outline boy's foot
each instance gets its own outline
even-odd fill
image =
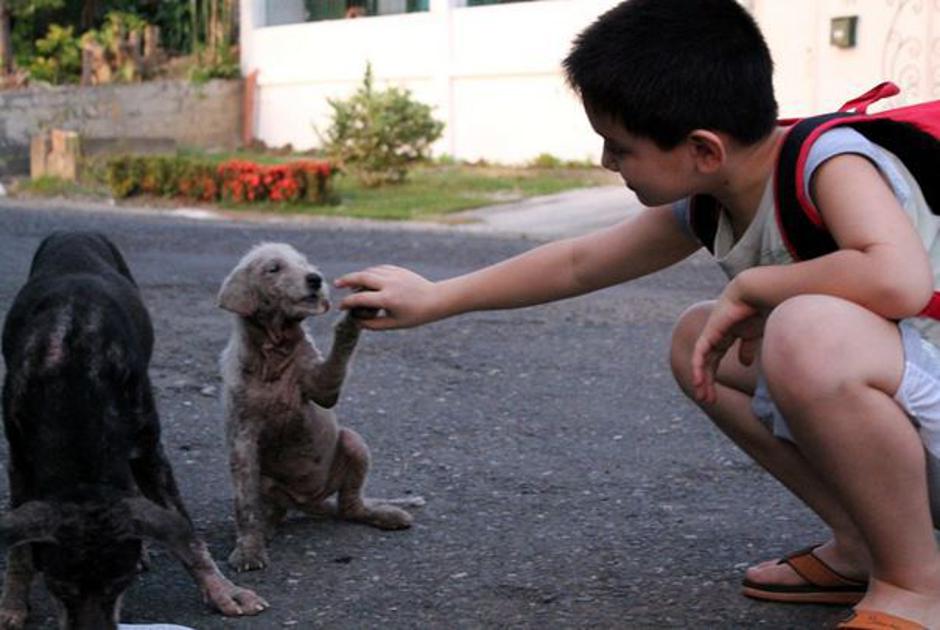
[[[917,622],[879,611],[865,610],[857,610],[847,619],[835,626],[837,630],[928,630],[927,627]]]
[[[938,580],[924,580],[920,587],[922,591],[907,590],[873,578],[868,592],[863,600],[855,607],[855,614],[836,628],[865,630],[874,629],[910,630],[921,629],[926,630],[940,628],[940,588],[936,585],[930,586]]]
[[[865,594],[868,585],[866,579],[850,577],[838,571],[819,554],[832,555],[831,547],[827,545],[806,548],[790,554],[778,561],[768,561],[748,569],[743,583],[742,594],[757,599],[780,602],[849,605],[857,603]]]

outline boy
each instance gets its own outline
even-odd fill
[[[368,290],[346,296],[340,307],[384,309],[362,326],[374,330],[414,326],[471,311],[523,307],[579,295],[654,272],[688,257],[701,246],[690,231],[689,197],[711,194],[722,206],[714,254],[731,279],[717,301],[691,306],[676,324],[671,351],[672,370],[680,387],[736,443],[816,512],[832,530],[828,541],[812,549],[752,567],[746,572],[744,594],[768,600],[857,603],[856,613],[843,627],[940,627],[940,557],[933,533],[931,489],[940,488],[929,473],[940,452],[940,352],[917,330],[930,324],[918,315],[931,298],[935,285],[929,253],[940,259],[938,224],[909,173],[897,159],[848,128],[827,132],[816,144],[805,169],[810,194],[839,248],[835,253],[795,263],[784,247],[773,216],[772,178],[783,131],[777,127],[770,54],[753,18],[733,0],[628,0],[606,13],[580,35],[565,63],[568,80],[579,94],[592,127],[604,140],[602,166],[619,173],[648,209],[608,229],[577,238],[558,241],[464,276],[433,283],[401,267],[379,266],[338,278],[336,286]]]

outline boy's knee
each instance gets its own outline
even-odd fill
[[[804,392],[809,391],[835,375],[832,364],[833,357],[838,355],[838,347],[842,340],[839,315],[843,301],[838,298],[820,295],[800,295],[787,300],[775,308],[767,319],[762,347],[762,370],[771,384],[782,384]]]
[[[714,301],[708,301],[695,304],[685,310],[678,319],[673,329],[670,353],[670,363],[673,374],[681,386],[691,378],[691,357],[694,346],[714,306]]]

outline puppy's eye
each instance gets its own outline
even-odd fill
[[[266,268],[266,272],[273,274],[280,272],[282,267],[280,263],[276,262],[271,264]]]

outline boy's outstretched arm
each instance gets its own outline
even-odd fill
[[[336,287],[362,290],[344,298],[340,304],[341,309],[365,308],[382,309],[382,316],[360,321],[363,327],[374,330],[411,327],[470,311],[518,308],[576,296],[642,276],[670,265],[688,256],[701,246],[682,229],[668,206],[648,209],[612,227],[579,237],[552,242],[501,262],[464,275],[436,282],[430,281],[406,269],[384,265],[344,275],[336,280]]]
[[[790,265],[755,267],[742,272],[725,288],[701,334],[692,356],[693,380],[698,398],[708,403],[715,400],[714,374],[720,359],[738,336],[735,331],[747,318],[767,313],[788,298],[806,294],[832,295],[856,303],[887,319],[896,320],[916,315],[926,306],[934,291],[932,271],[926,250],[910,219],[877,168],[865,158],[857,155],[842,155],[829,160],[819,167],[811,184],[812,197],[821,216],[840,249],[834,253]]]

